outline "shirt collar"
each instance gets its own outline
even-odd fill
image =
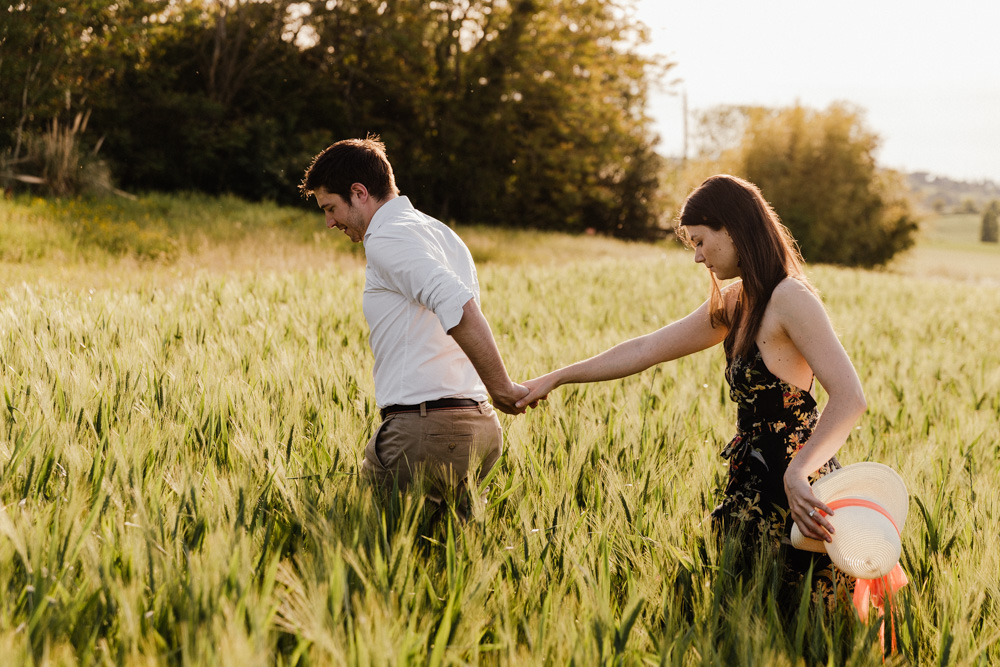
[[[364,243],[387,220],[405,211],[413,208],[407,196],[400,195],[386,202],[379,207],[374,214],[369,224],[364,237]]]

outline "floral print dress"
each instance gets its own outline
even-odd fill
[[[819,414],[811,389],[803,390],[777,378],[766,366],[755,343],[747,359],[729,355],[726,372],[731,398],[737,405],[737,433],[720,454],[729,461],[728,476],[722,501],[712,513],[713,524],[724,532],[739,531],[753,553],[766,544],[772,552],[783,554],[789,582],[799,582],[811,564],[814,569],[813,589],[832,605],[836,586],[841,586],[841,596],[853,586],[853,580],[833,567],[826,555],[797,550],[790,546],[789,537],[792,521],[782,478],[790,462],[812,434]],[[809,479],[810,483],[841,466],[834,456]]]

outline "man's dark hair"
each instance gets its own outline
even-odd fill
[[[340,196],[346,201],[351,202],[351,184],[358,183],[364,185],[372,197],[381,202],[391,195],[398,194],[391,165],[386,157],[384,144],[377,135],[369,135],[364,139],[346,139],[333,144],[317,155],[306,170],[299,189],[303,197],[308,197],[320,188]]]

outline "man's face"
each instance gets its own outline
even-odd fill
[[[362,242],[368,223],[359,207],[353,206],[351,202],[345,200],[340,195],[329,193],[326,189],[321,187],[313,193],[320,208],[324,211],[327,228],[335,227],[343,232],[355,243]]]

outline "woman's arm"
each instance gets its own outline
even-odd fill
[[[643,371],[656,364],[676,359],[708,348],[721,342],[726,336],[727,328],[721,325],[711,326],[709,303],[705,302],[697,309],[682,319],[651,333],[625,341],[595,356],[523,383],[531,391],[517,402],[517,408],[532,405],[545,398],[554,389],[564,384],[605,381],[624,377]],[[727,302],[732,299],[732,284],[723,293],[730,292]]]
[[[793,518],[805,536],[829,541],[833,528],[818,510],[812,518],[807,515],[815,508],[832,515],[830,508],[814,496],[807,477],[832,458],[845,442],[856,422],[867,406],[862,387],[855,368],[840,342],[818,297],[801,283],[794,280],[785,280],[774,290],[769,305],[789,338],[805,359],[829,397],[812,435],[790,464],[784,476],[784,486]]]

